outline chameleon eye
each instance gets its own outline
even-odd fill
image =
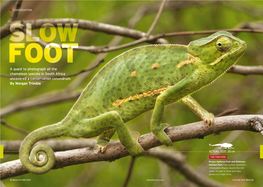
[[[219,51],[225,52],[229,50],[231,48],[232,44],[232,43],[228,37],[222,36],[224,37],[220,37],[216,42],[216,46]]]

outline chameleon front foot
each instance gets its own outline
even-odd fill
[[[104,153],[109,143],[109,141],[105,140],[100,140],[102,139],[98,140],[94,147],[94,151],[97,153]]]
[[[209,113],[205,114],[205,115],[203,119],[204,121],[204,125],[208,125],[208,127],[213,127],[215,120],[215,118],[213,114],[212,113]]]
[[[152,131],[156,138],[164,145],[168,146],[172,146],[172,142],[171,140],[164,131],[166,128],[170,127],[169,124],[165,123],[161,123],[159,127],[158,125],[158,129],[152,129]]]

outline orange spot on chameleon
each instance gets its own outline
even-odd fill
[[[157,69],[160,65],[156,63],[152,65],[152,69]]]
[[[136,71],[133,71],[131,74],[132,77],[135,77],[136,75]]]
[[[181,62],[177,65],[177,68],[183,67],[182,66],[187,64],[194,63],[196,61],[196,57],[190,54],[189,55],[189,59]]]

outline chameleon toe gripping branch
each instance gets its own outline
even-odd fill
[[[227,32],[220,31],[208,37],[190,42],[188,46],[182,45],[150,45],[134,48],[116,57],[109,62],[97,73],[84,90],[79,98],[67,115],[62,121],[56,124],[43,127],[34,131],[28,135],[22,143],[19,156],[24,167],[30,172],[38,174],[48,172],[54,165],[55,161],[55,157],[52,149],[47,146],[42,145],[32,146],[38,141],[44,139],[63,136],[78,138],[82,137],[87,138],[98,136],[98,140],[95,148],[98,152],[104,152],[110,139],[116,131],[119,137],[120,141],[131,155],[136,156],[144,155],[144,151],[138,142],[139,132],[130,133],[125,123],[130,120],[149,110],[153,110],[150,126],[153,133],[161,143],[168,146],[172,144],[171,139],[166,135],[164,131],[169,125],[161,122],[164,106],[175,102],[181,100],[203,120],[205,124],[212,126],[214,122],[214,115],[208,112],[197,103],[190,95],[202,88],[212,83],[229,69],[244,54],[246,47],[246,43]]]

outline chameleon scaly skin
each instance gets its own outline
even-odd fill
[[[30,172],[39,174],[49,171],[53,166],[55,161],[53,151],[45,146],[37,146],[30,152],[34,143],[40,140],[53,137],[66,136],[77,138],[83,137],[88,138],[99,136],[96,148],[98,152],[104,152],[109,141],[113,134],[117,131],[120,141],[126,148],[131,155],[136,156],[144,155],[144,150],[137,142],[139,135],[138,133],[130,133],[125,125],[126,122],[149,110],[154,109],[150,124],[151,130],[156,137],[162,144],[169,145],[173,143],[163,130],[170,125],[160,123],[165,105],[181,100],[208,124],[212,126],[214,121],[214,115],[208,112],[199,105],[190,95],[205,86],[210,84],[216,79],[226,72],[243,54],[246,48],[246,43],[239,39],[224,31],[220,31],[208,37],[191,42],[188,46],[182,45],[150,45],[134,48],[118,56],[105,65],[90,82],[84,90],[79,98],[65,118],[61,122],[38,129],[29,134],[22,143],[19,156],[24,167]]]

